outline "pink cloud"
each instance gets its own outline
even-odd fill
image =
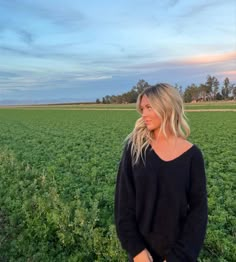
[[[232,60],[236,61],[236,52],[230,52],[228,53],[223,54],[207,55],[196,56],[189,58],[185,59],[180,63],[195,65],[204,64],[221,63],[221,62],[234,61]]]
[[[196,56],[192,56],[186,57],[182,59],[164,60],[156,61],[158,62],[140,64],[124,67],[123,68],[134,70],[140,69],[141,70],[149,70],[164,69],[190,67],[188,66],[197,67],[210,66],[218,64],[226,65],[227,64],[232,64],[232,62],[236,61],[236,52],[229,52],[227,53],[219,54],[211,55],[213,54],[208,54]],[[229,72],[233,72],[235,71],[231,71]]]
[[[215,74],[225,78],[226,77],[227,77],[231,80],[229,81],[236,81],[236,70],[231,70],[227,71],[224,71],[218,72]]]
[[[228,71],[220,72],[220,74],[229,75],[233,75],[234,76],[235,75],[236,77],[236,70],[231,70],[233,71]]]

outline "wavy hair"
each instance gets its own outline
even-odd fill
[[[187,138],[190,134],[190,130],[189,126],[187,122],[187,118],[184,112],[183,100],[177,89],[168,84],[162,83],[146,88],[142,93],[140,93],[137,99],[136,108],[139,114],[142,114],[140,107],[142,97],[146,95],[152,108],[157,115],[161,120],[160,132],[167,138],[167,132],[166,134],[167,127],[169,132],[173,135],[177,137]],[[141,116],[136,122],[133,131],[126,137],[125,141],[131,144],[131,148],[132,164],[135,165],[141,157],[145,164],[144,156],[146,155],[146,151],[149,145],[154,139],[154,131],[149,131],[146,126]]]

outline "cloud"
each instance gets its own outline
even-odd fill
[[[169,6],[172,7],[173,7],[178,4],[179,0],[169,0],[168,3]]]
[[[22,50],[18,48],[10,47],[2,45],[0,45],[0,50],[4,51],[5,52],[10,53],[14,55],[28,56],[30,53],[28,51]]]
[[[35,1],[24,1],[26,0],[16,1],[13,0],[9,1],[0,1],[1,5],[0,6],[0,39],[3,40],[9,49],[18,44],[17,38],[23,43],[31,46],[36,40],[40,41],[44,40],[49,34],[49,39],[53,33],[56,40],[60,35],[63,42],[63,32],[67,34],[70,32],[78,33],[78,31],[85,28],[89,22],[83,13],[77,8],[76,4],[66,5],[62,3],[61,4],[56,1],[45,2]],[[9,41],[9,36],[15,39]]]
[[[52,72],[46,72],[48,71],[40,72],[26,71],[16,70],[16,72],[8,73],[4,71],[0,71],[0,88],[1,92],[12,92],[44,90],[57,89],[59,88],[70,89],[71,87],[80,86],[82,82],[83,84],[95,81],[98,85],[98,82],[112,79],[112,75],[104,75],[101,73],[79,73],[75,71],[71,72],[58,72],[60,73]]]
[[[236,59],[236,52],[228,52],[230,53],[219,54],[211,55],[213,54],[206,55],[196,56],[189,58],[186,59],[182,61],[183,64],[190,65],[200,65],[218,63],[233,61],[235,61]]]
[[[34,40],[34,34],[27,30],[15,25],[12,25],[12,24],[8,22],[0,21],[1,23],[0,30],[1,34],[0,38],[2,39],[6,38],[4,34],[4,33],[9,32],[11,32],[18,37],[19,40],[28,45],[32,44]]]
[[[19,24],[15,22],[9,21],[2,19],[0,19],[0,24],[1,22],[0,29],[0,34],[1,32],[0,38],[4,40],[9,41],[8,38],[9,37],[8,34],[14,35],[22,42],[28,45],[32,44],[34,40],[34,34],[29,30],[28,29],[26,30],[27,25],[24,26],[24,25],[19,26],[20,22]],[[0,8],[0,12],[1,14],[1,10]]]
[[[75,77],[74,80],[85,81],[96,81],[108,79],[112,79],[112,76],[107,76],[103,75],[105,76],[87,76]]]
[[[219,73],[226,75],[227,73],[227,75],[231,75],[236,76],[236,70],[231,70],[233,71],[224,71]]]
[[[15,32],[18,34],[20,39],[25,43],[29,45],[32,44],[32,43],[34,39],[33,34],[30,32],[24,29],[16,28],[15,27]]]
[[[9,12],[14,12],[17,4],[17,16],[30,16],[28,17],[34,16],[35,20],[37,18],[49,21],[52,23],[57,24],[63,26],[71,26],[76,25],[77,27],[80,23],[85,22],[85,15],[76,7],[76,3],[74,4],[66,5],[62,3],[61,4],[57,1],[44,2],[42,1],[27,1],[23,0],[19,1],[15,1],[11,0],[12,1],[3,1],[3,8]]]
[[[119,70],[123,67],[122,64],[126,65],[135,63],[152,58],[153,54],[151,51],[147,51],[139,52],[136,50],[128,50],[122,49],[121,45],[106,44],[109,46],[113,46],[114,50],[106,49],[106,52],[97,52],[93,51],[89,52],[88,49],[85,53],[83,48],[80,49],[80,45],[78,45],[71,43],[63,44],[43,46],[39,45],[38,46],[34,45],[31,47],[19,47],[3,45],[0,45],[0,52],[6,56],[12,56],[12,62],[22,60],[22,68],[28,68],[29,63],[31,64],[30,68],[37,68],[41,67],[45,69],[56,65],[59,71],[62,66],[64,68],[66,64],[69,71],[71,67],[72,68],[79,68],[79,70],[83,70],[96,71],[100,70],[103,72],[102,75]],[[117,49],[121,50],[117,53]],[[81,44],[85,46],[85,43]],[[29,60],[26,58],[30,58]]]
[[[214,54],[216,55],[209,54],[198,56],[189,57],[182,59],[177,59],[161,61],[153,63],[145,63],[127,67],[125,68],[135,70],[137,69],[144,70],[159,69],[175,67],[186,67],[191,65],[193,66],[197,66],[212,65],[218,63],[222,63],[235,61],[236,59],[236,52],[228,52],[230,53],[218,54]]]
[[[2,71],[0,71],[0,79],[3,78],[15,77],[19,75],[18,74],[10,72]]]
[[[227,71],[222,71],[214,73],[217,74],[215,75],[222,77],[220,78],[224,78],[228,77],[232,83],[232,81],[236,81],[236,70],[231,70]]]
[[[197,5],[194,6],[193,4],[189,5],[189,6],[185,12],[184,10],[181,16],[184,17],[192,17],[196,15],[201,15],[201,13],[209,9],[211,9],[222,4],[223,6],[224,4],[224,2],[216,0],[206,3],[207,2],[199,3],[198,1]]]
[[[82,58],[87,56],[81,54],[71,53],[67,53],[60,51],[57,50],[60,49],[60,45],[56,46],[49,46],[45,47],[39,46],[32,48],[26,48],[2,45],[0,45],[0,50],[1,50],[6,53],[14,55],[21,56],[24,58],[26,57],[37,58],[43,58],[47,60],[49,59],[62,60],[70,60],[75,61],[79,59],[80,61],[84,59]]]

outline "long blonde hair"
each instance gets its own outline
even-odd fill
[[[166,128],[168,127],[171,134],[177,137],[187,138],[190,134],[190,130],[184,110],[183,101],[177,89],[168,84],[161,83],[150,87],[146,88],[143,92],[139,94],[136,105],[136,108],[139,113],[142,114],[140,107],[141,100],[144,95],[146,95],[149,101],[152,108],[157,115],[161,120],[160,132],[167,138]],[[149,131],[146,126],[141,116],[136,122],[133,131],[126,137],[125,141],[129,144],[131,143],[131,148],[132,164],[135,165],[141,156],[144,163],[145,163],[144,157],[149,144],[153,141],[154,137],[154,131]]]

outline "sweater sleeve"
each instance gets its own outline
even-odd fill
[[[180,236],[166,257],[167,262],[196,262],[201,249],[205,238],[208,219],[208,210],[207,199],[206,180],[204,162],[201,151],[198,148],[196,152],[193,156],[191,165],[190,184],[189,198],[188,202],[189,206],[189,211],[182,231],[180,234]]]
[[[122,158],[120,162],[118,171],[117,178],[115,194],[115,221],[117,234],[123,248],[133,257],[134,257],[143,250],[145,249],[145,245],[139,231],[136,221],[135,206],[136,206],[135,197],[135,190],[132,171],[130,146],[126,145],[123,154]]]

